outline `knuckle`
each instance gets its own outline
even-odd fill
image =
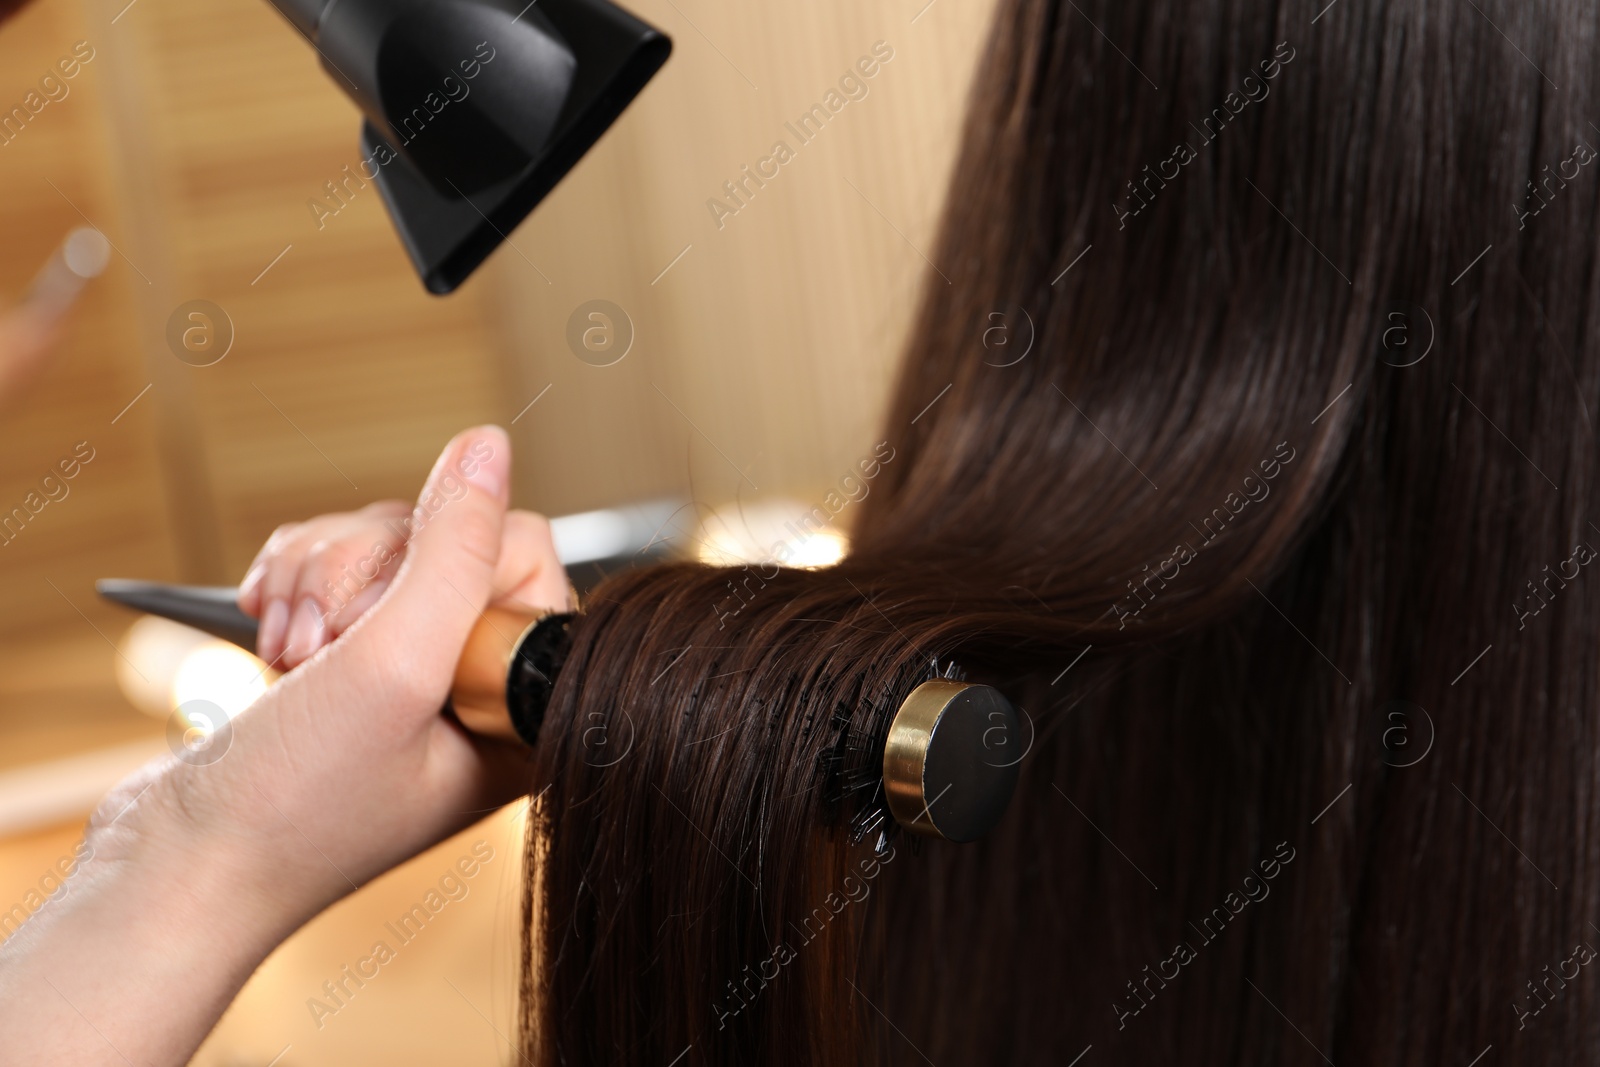
[[[385,518],[409,514],[413,505],[407,502],[396,499],[375,501],[362,508],[358,514],[368,517]]]
[[[336,569],[353,561],[358,554],[359,541],[349,538],[323,538],[311,544],[306,555],[306,563],[315,569]]]
[[[301,527],[301,523],[288,523],[280,525],[274,529],[265,542],[260,552],[260,556],[265,559],[274,559],[280,557]]]
[[[508,514],[507,534],[522,539],[541,547],[553,547],[553,530],[549,519],[542,514],[529,511],[517,511]]]
[[[359,552],[352,542],[333,540],[323,540],[313,545],[308,552],[301,573],[301,583],[319,590],[324,583],[337,583],[347,574],[354,575],[359,565]]]
[[[457,543],[462,552],[491,570],[496,566],[499,558],[502,527],[495,517],[475,508],[472,513],[464,517],[457,534]]]

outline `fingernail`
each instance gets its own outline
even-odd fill
[[[268,602],[262,613],[257,642],[258,656],[271,663],[282,651],[284,634],[288,623],[288,604],[284,599],[274,598]]]
[[[262,563],[255,566],[249,571],[240,584],[238,594],[238,600],[242,602],[250,595],[266,573],[266,565]]]
[[[476,428],[462,448],[457,463],[457,468],[465,481],[477,486],[496,499],[504,501],[509,480],[510,444],[506,432],[498,426],[490,425]]]
[[[316,602],[310,598],[304,598],[297,607],[290,628],[286,647],[288,659],[296,663],[304,661],[322,645],[325,631],[322,613]]]

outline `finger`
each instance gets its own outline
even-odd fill
[[[262,612],[257,637],[257,656],[269,665],[277,665],[282,656],[290,619],[290,604],[284,599],[274,599],[267,602]]]
[[[410,540],[403,563],[381,603],[349,635],[353,666],[366,669],[374,685],[400,684],[422,704],[443,702],[468,633],[491,598],[509,492],[510,445],[503,429],[484,425],[458,434],[446,447],[434,467],[412,513]]]
[[[309,521],[285,524],[275,530],[258,555],[256,563],[264,566],[252,589],[252,596],[263,612],[270,601],[277,600],[292,603],[298,572],[305,555],[313,541],[320,526],[319,520],[314,519]]]
[[[251,590],[250,603],[258,610],[261,623],[258,629],[257,654],[268,663],[275,663],[282,654],[290,622],[291,594],[299,564],[301,524],[294,523],[281,526],[271,535],[259,554],[256,563],[262,568]],[[241,608],[249,612],[245,598],[241,597]]]
[[[325,608],[313,597],[300,597],[294,604],[281,654],[281,667],[287,670],[299,665],[321,648],[326,641],[327,626]]]
[[[358,512],[327,515],[279,528],[263,547],[239,594],[241,609],[259,608],[258,654],[286,668],[297,665],[348,626],[355,616],[336,614],[377,575],[373,571],[386,565],[386,578],[397,568],[406,528],[403,519],[411,507],[398,499],[370,503]],[[309,596],[323,611],[320,631],[315,610],[302,604]],[[364,597],[361,611],[375,602],[376,596]]]
[[[245,576],[239,584],[236,602],[240,609],[248,615],[259,618],[261,600],[259,586],[267,570],[265,563],[259,562],[260,554],[258,551],[257,561],[253,561]]]
[[[238,606],[249,615],[259,617],[264,600],[262,584],[269,574],[273,562],[279,555],[287,542],[300,527],[300,523],[289,523],[278,526],[259,549],[240,584],[237,600]]]
[[[337,636],[376,601],[400,565],[405,526],[398,521],[392,526],[377,524],[369,520],[350,518],[349,523],[341,524],[337,533],[314,542],[299,567],[292,598],[295,607],[284,651],[284,665],[289,669],[304,661]]]
[[[412,510],[412,504],[399,500],[386,500],[367,505],[359,514],[370,521],[362,526],[362,532],[368,536],[368,553],[357,563],[355,573],[363,587],[342,607],[337,607],[330,616],[329,627],[333,636],[341,633],[378,601],[400,567],[410,534],[409,518]]]
[[[565,570],[557,557],[549,522],[543,515],[517,509],[507,513],[503,530],[501,553],[494,576],[493,597],[495,602],[510,602],[529,609],[570,609],[570,586]]]
[[[329,642],[346,631],[363,615],[380,600],[392,581],[392,574],[386,573],[368,584],[343,608],[330,614],[327,620]],[[396,570],[399,565],[398,559],[393,566]]]
[[[413,505],[409,502],[397,499],[389,499],[374,502],[362,508],[358,514],[362,516],[381,520],[392,519],[404,519],[410,515]]]

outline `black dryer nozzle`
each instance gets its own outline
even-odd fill
[[[320,52],[325,70],[362,109],[360,178],[375,181],[402,242],[428,291],[449,294],[477,268],[603,134],[668,58],[672,44],[665,35],[605,0],[271,0]]]

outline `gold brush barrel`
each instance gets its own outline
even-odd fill
[[[547,611],[534,612],[493,607],[485,610],[470,632],[457,666],[449,703],[461,723],[474,733],[516,741],[523,740],[515,723],[508,701],[515,656],[523,641],[538,622],[551,613]]]

